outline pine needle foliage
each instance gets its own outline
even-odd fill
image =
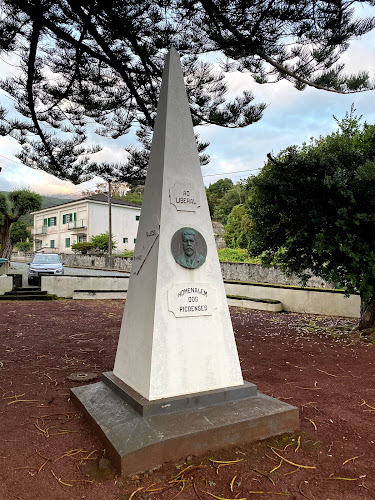
[[[0,134],[13,136],[23,146],[18,157],[24,164],[77,184],[98,175],[107,180],[135,183],[144,181],[149,153],[163,66],[167,52],[173,44],[180,53],[194,125],[216,125],[230,128],[247,126],[260,120],[266,107],[265,103],[254,103],[254,96],[249,89],[233,98],[229,97],[226,73],[235,71],[246,72],[259,83],[288,79],[300,90],[308,85],[335,92],[353,92],[373,88],[366,70],[356,75],[346,75],[340,59],[352,40],[370,31],[374,26],[374,18],[358,18],[351,1],[237,0],[126,0],[0,0],[0,54],[15,66],[12,76],[2,79],[0,86],[10,99],[10,108],[0,107]],[[135,127],[140,146],[129,147],[124,153],[125,161],[117,163],[95,161],[95,154],[101,150],[94,136],[118,139]],[[197,142],[202,164],[208,163],[207,144]],[[212,53],[220,55],[220,63],[212,64]],[[360,1],[353,4],[374,4],[370,1]]]

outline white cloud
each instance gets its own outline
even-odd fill
[[[122,162],[126,161],[128,154],[124,149],[125,148],[118,143],[116,143],[111,146],[104,146],[101,151],[92,155],[92,159],[97,162],[114,162],[112,163]]]

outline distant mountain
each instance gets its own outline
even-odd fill
[[[61,197],[47,196],[41,195],[42,197],[42,208],[47,208],[64,203],[66,203],[74,200],[73,198]],[[21,219],[28,227],[33,225],[33,216],[29,214],[27,214],[23,216],[22,215]],[[4,191],[0,191],[0,193],[1,193],[7,196],[8,192]]]

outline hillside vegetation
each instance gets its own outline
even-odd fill
[[[42,209],[47,208],[72,201],[74,201],[73,199],[49,196],[46,196],[42,195]],[[19,219],[21,220],[25,223],[27,227],[29,227],[33,226],[33,216],[29,213],[24,215]],[[0,193],[6,195],[9,193],[6,191],[0,191]]]

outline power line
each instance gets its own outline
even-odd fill
[[[234,174],[250,172],[257,171],[260,169],[258,168],[254,168],[256,169],[249,169],[237,171],[220,173],[211,174],[207,174],[202,176],[204,178],[218,176],[225,176],[230,177],[234,175]],[[73,195],[82,191],[82,189],[77,189],[79,190],[72,191],[71,193],[55,195],[56,198],[67,198]],[[18,165],[23,166],[27,166],[22,163],[14,160],[4,155],[0,154],[0,158],[1,157]]]
[[[203,175],[203,178],[208,177],[216,176],[221,175],[225,175],[229,176],[233,174],[240,173],[255,171],[259,170],[259,168],[254,168],[256,169],[251,169],[238,171],[228,172],[212,174]]]
[[[6,156],[0,154],[0,157],[7,159],[9,161],[11,161],[21,166],[26,166],[24,165],[20,162],[14,160]]]

